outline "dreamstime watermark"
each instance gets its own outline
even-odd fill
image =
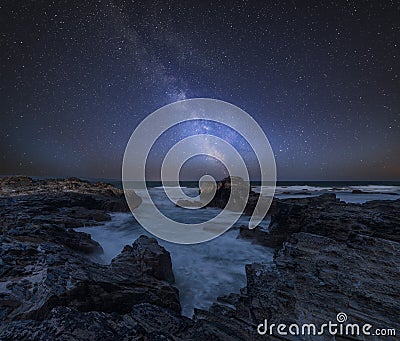
[[[329,335],[336,336],[334,335],[345,336],[395,336],[397,331],[393,328],[375,328],[370,324],[347,323],[348,316],[343,312],[339,312],[336,317],[336,321],[329,321],[320,325],[316,325],[312,323],[299,325],[294,323],[289,325],[281,323],[278,324],[274,323],[269,324],[266,318],[263,323],[258,325],[257,330],[258,334],[263,335],[278,335],[283,336],[287,335],[300,336],[314,336]]]
[[[257,226],[265,216],[270,206],[275,192],[276,176],[276,167],[273,151],[263,130],[251,116],[236,106],[220,100],[204,98],[196,98],[179,101],[162,107],[145,118],[137,127],[131,136],[125,150],[122,168],[122,182],[125,196],[132,213],[141,226],[157,237],[176,243],[191,244],[208,241],[227,231],[240,217],[245,210],[249,192],[231,185],[230,196],[224,210],[211,219],[198,223],[185,223],[177,221],[161,212],[153,200],[147,187],[146,168],[150,152],[162,135],[181,123],[192,124],[209,121],[216,125],[221,125],[237,133],[250,147],[256,158],[260,172],[261,192],[253,213],[249,220],[249,229]],[[186,209],[199,209],[206,206],[213,198],[216,190],[216,179],[205,173],[199,180],[199,188],[212,189],[201,192],[209,194],[190,197],[184,192],[180,184],[179,174],[184,164],[194,157],[203,156],[214,159],[223,164],[231,179],[241,179],[250,186],[248,169],[243,157],[228,139],[207,133],[195,133],[178,141],[166,153],[161,164],[161,180],[165,194],[176,205],[181,206],[178,201],[196,203]],[[132,190],[141,197],[142,203],[138,208]],[[239,196],[242,200],[236,200]]]

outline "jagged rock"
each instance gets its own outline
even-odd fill
[[[153,239],[142,236],[132,246],[128,246],[108,265],[95,264],[84,253],[102,252],[100,246],[86,234],[76,232],[68,228],[77,223],[91,224],[105,219],[103,205],[105,201],[91,191],[90,184],[81,185],[76,179],[66,181],[65,185],[68,190],[83,186],[85,193],[68,192],[46,193],[52,185],[59,186],[59,180],[42,192],[35,191],[35,182],[23,177],[3,181],[5,195],[0,201],[0,340],[41,340],[101,340],[105,339],[136,340],[219,340],[263,340],[266,336],[257,335],[257,326],[266,319],[271,323],[313,323],[317,325],[336,320],[337,312],[346,312],[351,323],[369,323],[375,328],[400,328],[398,317],[400,304],[400,201],[375,201],[362,204],[345,204],[331,194],[311,198],[275,200],[271,208],[271,223],[267,233],[259,228],[255,230],[241,229],[241,235],[276,248],[273,264],[255,263],[246,266],[247,285],[240,293],[222,296],[208,311],[196,309],[192,320],[181,316],[178,291],[172,285],[174,279],[169,253]],[[221,187],[218,205],[222,203],[230,188],[227,181]],[[258,197],[250,195],[248,213]],[[318,339],[331,340],[330,335],[322,335]],[[20,187],[27,189],[28,193],[25,197]],[[267,336],[271,340],[278,340],[276,336]]]
[[[200,190],[200,196],[201,202],[205,203],[208,202],[204,207],[214,207],[222,209],[225,209],[237,212],[242,212],[246,215],[252,215],[264,217],[270,205],[272,198],[270,197],[263,197],[258,193],[251,190],[249,182],[244,181],[241,177],[231,176],[219,181],[215,184],[210,182],[209,184],[205,183]],[[232,201],[228,204],[229,199]],[[215,192],[214,196],[211,194]]]
[[[353,322],[369,323],[378,328],[389,327],[398,329],[400,325],[398,319],[400,283],[400,272],[392,270],[400,268],[400,245],[396,242],[359,235],[355,235],[345,243],[327,237],[301,232],[291,236],[285,247],[278,252],[272,268],[259,264],[253,264],[246,267],[248,281],[246,295],[242,296],[236,307],[238,317],[257,323],[267,317],[271,323],[314,323],[319,326],[329,320],[335,321],[337,312],[345,312]]]
[[[216,184],[216,188],[214,188],[215,184],[210,182],[209,184],[203,184],[200,191],[200,199],[203,203],[209,201],[210,194],[215,192],[215,194],[211,201],[206,205],[210,207],[225,208],[232,193],[234,188],[237,194],[233,199],[233,204],[229,209],[236,210],[241,210],[241,206],[245,206],[244,199],[250,192],[249,184],[245,182],[242,178],[238,177],[227,177],[220,181]]]
[[[85,207],[89,209],[98,209],[106,211],[125,212],[130,211],[125,200],[123,191],[109,184],[103,183],[93,183],[75,178],[65,179],[56,179],[38,180],[23,176],[17,177],[12,177],[0,178],[0,197],[9,197],[28,196],[25,201],[35,200],[29,196],[39,195],[39,197],[51,203],[53,207],[57,207],[57,204],[69,207],[73,207],[74,202],[78,202],[76,206]],[[130,191],[130,203],[133,208],[141,204],[141,200],[134,191]]]
[[[76,179],[56,180],[33,180],[27,177],[9,177],[0,179],[0,231],[32,223],[37,225],[54,224],[68,228],[80,227],[90,225],[98,225],[102,222],[111,220],[109,212],[127,212],[129,209],[124,198],[123,191],[108,184],[100,183],[94,184]],[[131,199],[131,204],[140,205],[141,200],[133,191],[130,195]]]
[[[223,209],[226,208],[233,211],[244,211],[245,214],[251,215],[259,198],[260,194],[250,190],[250,184],[239,177],[231,176],[217,182],[215,189],[215,183],[203,184],[200,191],[200,199],[203,203],[208,201],[207,207],[214,207]],[[232,197],[230,207],[226,207],[232,194]],[[211,199],[210,196],[215,190],[215,194]],[[246,202],[246,195],[248,199]]]
[[[362,204],[348,204],[336,200],[335,195],[324,195],[319,197],[277,201],[273,204],[270,231],[264,232],[260,229],[253,231],[246,229],[240,232],[251,233],[258,242],[277,248],[273,266],[255,263],[246,266],[247,284],[240,297],[233,300],[234,310],[233,316],[255,324],[267,318],[270,323],[312,323],[319,325],[328,321],[336,321],[337,312],[345,312],[351,321],[361,324],[369,323],[376,328],[399,328],[398,313],[400,306],[400,242],[399,238],[400,220],[400,200],[392,201],[375,201]],[[328,340],[328,335],[322,338]]]
[[[113,340],[176,340],[176,335],[184,334],[187,328],[189,328],[193,323],[190,319],[177,315],[165,309],[149,304],[140,304],[132,307],[130,312],[122,315],[113,313],[107,313],[95,311],[86,312],[82,312],[66,307],[55,307],[49,315],[48,319],[41,321],[26,320],[24,321],[14,321],[5,326],[0,326],[0,339],[5,341],[8,340],[30,340],[45,341],[49,340],[84,341],[90,340],[94,341]]]
[[[380,237],[391,240],[400,241],[400,217],[398,213],[400,210],[400,200],[392,201],[385,201],[369,202],[362,204],[357,204],[345,203],[338,200],[334,194],[325,194],[315,197],[296,199],[274,200],[270,210],[271,214],[271,222],[268,231],[266,232],[259,228],[253,230],[243,227],[240,230],[240,236],[244,238],[252,238],[259,243],[269,247],[280,248],[285,241],[294,233],[302,231],[326,236],[341,240],[347,240],[351,233],[356,233],[373,236]]]
[[[166,281],[173,284],[175,281],[174,275],[172,269],[172,264],[169,252],[159,245],[155,239],[142,235],[134,242],[132,246],[127,245],[119,255],[111,261],[111,266],[112,268],[124,273],[132,273],[132,265],[134,264],[138,273],[148,274],[158,279]]]
[[[89,234],[75,231],[71,227],[97,224],[111,219],[105,208],[116,203],[121,207],[126,206],[122,195],[122,191],[106,184],[94,184],[76,179],[58,180],[34,180],[24,177],[1,179],[0,222],[1,233],[0,240],[0,320],[5,321],[27,319],[44,320],[55,306],[66,306],[82,311],[95,311],[128,313],[136,303],[150,302],[180,313],[179,293],[171,284],[174,280],[169,253],[157,244],[156,240],[145,237],[140,238],[132,247],[127,247],[122,255],[111,265],[96,264],[84,255],[102,253],[102,248],[98,243],[92,240]],[[129,250],[129,257],[125,257]]]
[[[3,271],[0,284],[0,319],[4,320],[27,319],[45,319],[52,308],[56,306],[66,306],[75,308],[81,311],[97,311],[127,313],[134,304],[146,302],[153,303],[180,313],[180,307],[178,290],[161,277],[169,280],[173,279],[172,270],[169,256],[164,249],[159,246],[155,240],[151,239],[146,241],[152,248],[150,253],[145,247],[139,247],[140,242],[132,247],[132,257],[119,257],[118,266],[97,264],[92,262],[87,258],[64,248],[60,243],[46,242],[37,243],[29,242],[3,242],[0,255],[3,263]],[[162,270],[157,267],[163,265]],[[158,275],[159,279],[152,275]]]

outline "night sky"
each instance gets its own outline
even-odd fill
[[[0,174],[24,174],[42,176],[75,176],[97,178],[120,178],[122,157],[130,135],[142,119],[161,106],[184,98],[209,97],[230,102],[252,115],[266,133],[275,155],[279,180],[400,180],[400,2],[384,1],[369,2],[353,1],[312,2],[216,1],[149,2],[117,1],[39,1],[11,0],[0,2]],[[204,121],[193,126],[178,127],[184,136],[190,133],[214,131],[222,137],[232,133]],[[160,143],[156,154],[161,155],[167,151],[168,143]]]

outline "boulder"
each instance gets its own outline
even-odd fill
[[[203,203],[208,201],[207,207],[214,207],[223,209],[226,208],[233,211],[245,211],[246,214],[251,214],[253,211],[259,197],[259,194],[251,191],[249,182],[244,181],[241,177],[230,176],[216,183],[216,189],[214,183],[203,184],[200,191],[200,199]],[[231,196],[232,196],[231,202],[229,207],[226,207]],[[210,193],[214,193],[214,189],[216,194],[210,199]],[[249,199],[246,201],[246,196]]]
[[[170,253],[160,246],[154,238],[150,238],[144,235],[142,235],[134,242],[132,246],[127,245],[119,255],[111,261],[111,268],[119,272],[127,274],[132,273],[132,264],[138,273],[147,274],[160,280],[166,281],[173,284],[175,281],[174,275],[172,269],[172,265]]]

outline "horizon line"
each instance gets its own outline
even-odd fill
[[[122,181],[122,179],[120,178],[97,177],[79,176],[72,175],[56,176],[30,175],[24,174],[0,174],[0,178],[8,177],[27,176],[25,177],[44,179],[62,179],[77,178],[83,180],[111,181]],[[350,182],[354,181],[361,182],[400,182],[400,179],[338,179],[277,179],[276,182]],[[186,179],[184,180],[178,180],[181,182],[195,182],[200,180],[198,179],[194,179],[190,180]],[[150,180],[146,180],[146,182],[161,182],[161,179],[156,180],[152,179]],[[251,182],[261,181],[261,179],[250,179]],[[223,177],[216,182],[224,179]],[[166,180],[167,182],[173,180]]]

